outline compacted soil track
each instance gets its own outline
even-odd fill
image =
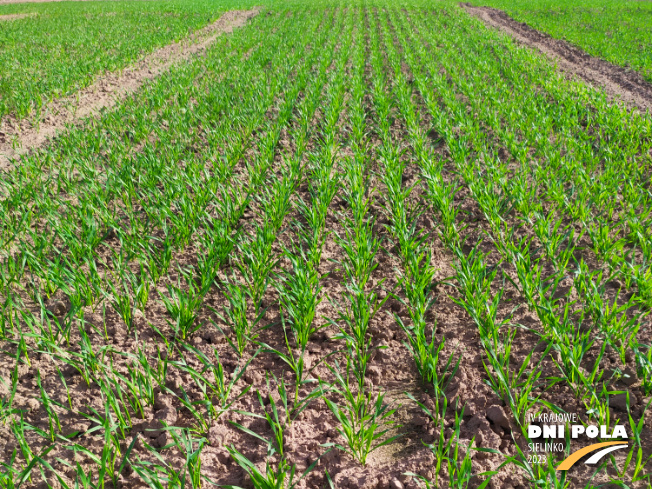
[[[38,121],[20,120],[10,117],[0,122],[0,168],[7,165],[11,158],[40,147],[70,124],[74,124],[105,109],[112,107],[118,101],[135,92],[147,81],[155,78],[175,64],[182,62],[192,56],[202,54],[222,33],[229,33],[242,26],[259,12],[258,8],[247,10],[235,10],[224,13],[218,20],[194,33],[190,38],[163,47],[148,55],[137,63],[119,72],[104,74],[92,85],[71,96],[54,100],[42,110]]]
[[[652,111],[652,85],[646,81],[638,72],[629,70],[588,54],[577,47],[563,40],[556,39],[529,26],[525,23],[518,22],[502,11],[491,7],[478,7],[464,2],[462,6],[471,14],[479,18],[486,24],[502,31],[511,36],[520,43],[536,49],[555,61],[559,69],[569,74],[574,75],[591,84],[603,88],[609,96],[623,101],[642,110]]]

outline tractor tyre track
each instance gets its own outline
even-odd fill
[[[20,120],[11,115],[0,122],[0,169],[10,166],[13,159],[32,150],[40,148],[69,125],[78,123],[87,118],[99,114],[101,110],[109,108],[141,88],[146,81],[156,78],[174,65],[187,59],[194,55],[201,55],[222,33],[230,33],[235,29],[243,26],[260,12],[260,8],[256,7],[249,10],[236,10],[225,12],[218,20],[194,33],[190,38],[162,47],[126,69],[101,75],[93,84],[70,96],[51,101],[41,111],[38,121],[24,119]]]
[[[18,20],[35,16],[38,14],[34,13],[20,13],[18,14],[8,14],[0,15],[0,21],[9,21]]]
[[[531,27],[525,23],[518,22],[503,11],[489,7],[477,7],[467,3],[459,4],[470,14],[478,18],[488,25],[508,34],[520,43],[536,49],[554,61],[561,70],[567,74],[577,76],[589,84],[603,88],[611,100],[620,100],[631,106],[639,109],[643,112],[652,112],[652,85],[648,82],[637,72],[626,69],[590,55],[568,42],[554,38]]]
[[[113,0],[0,0],[0,5],[18,4],[27,3],[49,3],[53,2],[76,1],[115,1]],[[144,1],[154,1],[152,0],[141,0]]]

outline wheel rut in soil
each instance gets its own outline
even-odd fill
[[[559,69],[568,74],[576,76],[589,84],[603,88],[611,100],[620,100],[631,106],[644,111],[652,112],[652,85],[643,78],[638,72],[629,70],[588,54],[584,51],[566,41],[556,39],[529,26],[525,23],[518,22],[503,11],[489,7],[477,7],[467,3],[460,3],[462,8],[488,25],[508,34],[520,43],[536,49],[556,62]]]
[[[244,26],[248,20],[256,16],[260,11],[259,6],[249,10],[235,10],[226,12],[213,23],[199,30],[189,37],[179,42],[170,44],[158,49],[131,66],[120,71],[103,74],[91,85],[72,95],[49,102],[41,111],[38,120],[18,119],[10,115],[0,122],[0,169],[10,167],[12,159],[43,146],[68,125],[78,123],[89,117],[96,115],[103,109],[111,108],[119,101],[138,90],[147,81],[153,79],[170,69],[174,65],[187,59],[194,55],[201,55],[222,33],[231,33],[234,29]]]
[[[35,16],[37,14],[33,13],[22,13],[18,14],[8,14],[0,15],[0,22],[5,21],[10,21],[22,19]]]
[[[23,3],[48,3],[52,2],[75,1],[112,1],[110,0],[0,0],[0,5],[16,4]],[[140,0],[143,1],[155,1],[153,0]]]

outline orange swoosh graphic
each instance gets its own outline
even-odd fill
[[[621,441],[614,442],[606,442],[594,444],[583,448],[575,452],[565,459],[555,470],[567,470],[571,468],[577,461],[585,455],[600,448],[619,444],[622,445],[627,443]]]

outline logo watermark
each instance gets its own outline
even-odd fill
[[[565,453],[569,440],[590,440],[599,437],[603,439],[618,439],[618,441],[610,441],[592,444],[571,453],[555,470],[568,470],[583,457],[593,452],[598,451],[584,462],[589,465],[596,464],[606,455],[617,450],[628,447],[628,435],[624,425],[615,425],[611,430],[607,425],[583,424],[576,413],[541,413],[528,415],[527,435],[531,441],[528,445],[530,454],[529,460],[533,463],[543,463],[547,458],[547,453]]]

